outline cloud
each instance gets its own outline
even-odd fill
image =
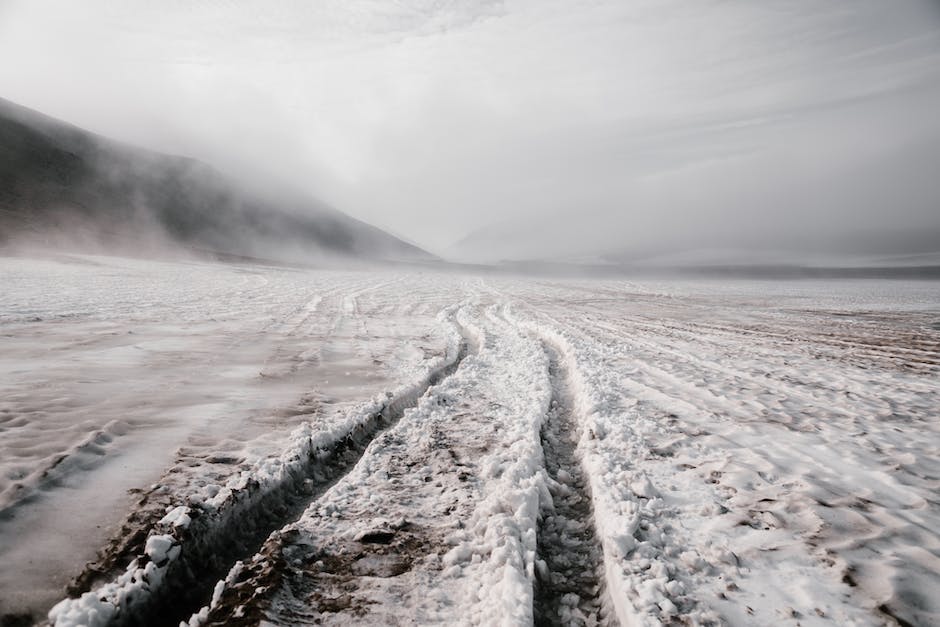
[[[819,3],[812,0],[752,2],[744,0],[506,0],[502,2],[339,0],[319,2],[90,2],[0,1],[0,85],[4,96],[93,129],[161,149],[199,156],[236,171],[263,171],[305,189],[357,217],[394,230],[438,251],[473,230],[509,220],[532,224],[531,234],[521,232],[509,243],[517,250],[541,251],[559,244],[540,236],[538,220],[579,236],[569,245],[584,250],[610,245],[612,231],[630,229],[628,240],[725,221],[747,221],[770,228],[838,228],[854,210],[876,225],[894,217],[925,222],[923,197],[936,199],[934,187],[904,173],[922,172],[921,161],[940,141],[940,13],[932,1]],[[876,172],[898,202],[860,207],[858,172]],[[773,200],[796,187],[808,190],[801,210]]]

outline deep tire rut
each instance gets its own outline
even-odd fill
[[[398,422],[407,410],[415,406],[428,390],[454,373],[472,348],[462,328],[457,325],[462,338],[455,360],[430,374],[426,382],[413,393],[390,399],[385,405],[329,449],[316,451],[299,466],[283,484],[262,492],[259,486],[248,484],[244,498],[251,504],[237,511],[225,510],[205,516],[197,509],[190,513],[194,520],[182,539],[180,556],[168,567],[163,585],[146,596],[123,605],[108,624],[148,627],[176,627],[210,602],[215,585],[239,561],[247,561],[260,550],[271,534],[300,518],[306,508],[350,472],[375,438]]]
[[[426,392],[454,373],[469,351],[468,343],[464,340],[453,363],[431,374],[426,384],[418,393],[402,399],[393,399],[379,412],[371,416],[369,420],[330,449],[313,458],[294,483],[285,490],[274,493],[260,509],[265,522],[253,533],[240,534],[234,537],[223,537],[221,543],[225,545],[220,559],[214,555],[216,566],[193,580],[184,583],[169,596],[172,600],[159,608],[159,617],[146,622],[147,627],[176,627],[210,602],[215,584],[239,561],[246,561],[261,550],[268,537],[274,532],[299,519],[307,507],[348,474],[359,461],[373,440],[400,420],[406,410],[411,409]],[[210,556],[198,555],[197,560],[185,559],[185,551],[180,562],[189,562],[185,572],[195,572],[199,562]],[[267,516],[273,510],[275,516]]]
[[[558,353],[552,346],[545,344],[553,393],[550,409],[541,432],[541,439],[553,502],[544,504],[538,527],[537,550],[537,582],[534,598],[534,617],[536,625],[605,625],[610,623],[606,615],[607,604],[603,603],[602,551],[595,533],[593,506],[589,486],[576,449],[581,433],[573,408],[573,395],[567,372],[561,362]]]
[[[248,627],[266,621],[270,600],[266,594],[276,592],[286,579],[289,586],[296,585],[296,573],[292,570],[297,566],[288,565],[283,558],[284,548],[296,540],[298,530],[284,528],[301,517],[308,506],[352,471],[365,452],[367,446],[382,433],[396,424],[405,410],[415,406],[430,389],[438,385],[453,374],[468,355],[477,352],[478,348],[462,326],[457,323],[462,339],[457,358],[451,365],[434,373],[429,379],[427,386],[407,406],[402,408],[395,419],[387,421],[381,428],[372,432],[370,438],[357,452],[355,459],[343,465],[340,471],[334,473],[329,482],[318,489],[315,497],[308,499],[298,508],[294,516],[275,529],[253,552],[233,561],[242,561],[243,565],[232,580],[227,580],[227,587],[218,600],[218,605],[211,607],[201,624],[205,626]],[[317,600],[338,612],[345,608],[314,590],[309,592],[309,599],[313,604]],[[204,603],[192,609],[187,618],[209,604],[212,588]],[[345,573],[349,564],[332,563],[330,568],[339,568]],[[292,622],[306,622],[305,616],[293,616]],[[414,535],[406,532],[395,534],[404,538]],[[389,539],[379,538],[375,542],[385,545]],[[222,578],[223,574],[210,583],[213,584]],[[263,556],[262,560],[251,560],[258,556]],[[400,537],[392,544],[401,542]]]

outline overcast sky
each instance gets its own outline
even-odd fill
[[[99,1],[0,0],[0,95],[96,131],[154,148],[196,156],[228,169],[267,171],[354,215],[438,252],[492,250],[497,256],[593,253],[663,241],[717,243],[727,230],[760,238],[771,232],[822,235],[844,228],[940,227],[940,3],[933,0],[484,0],[328,0],[287,2]]]

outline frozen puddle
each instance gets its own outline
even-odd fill
[[[86,563],[95,559],[96,552],[116,530],[120,521],[136,499],[129,491],[153,483],[174,459],[173,443],[183,442],[194,426],[219,407],[206,406],[193,408],[191,415],[177,414],[172,422],[174,427],[162,429],[157,438],[146,432],[120,436],[120,447],[111,437],[100,439],[102,444],[117,450],[86,452],[66,460],[72,465],[71,472],[62,473],[43,490],[35,492],[14,507],[8,508],[0,518],[0,563],[20,565],[17,569],[0,568],[0,590],[4,590],[2,606],[5,612],[22,613],[34,607],[49,606],[62,595],[62,591]]]
[[[160,472],[149,461],[162,452],[166,462],[171,461],[165,450],[155,451],[144,445],[137,450],[133,447],[112,456],[106,464],[88,473],[78,472],[62,479],[55,489],[55,494],[39,493],[28,503],[5,515],[0,524],[3,533],[0,539],[0,588],[3,592],[3,611],[23,614],[34,607],[49,607],[58,600],[74,575],[80,572],[85,563],[94,559],[97,551],[114,531],[134,500],[127,490],[142,485],[147,485],[159,477]],[[137,455],[149,456],[148,462],[137,462]],[[16,564],[16,569],[6,566]]]

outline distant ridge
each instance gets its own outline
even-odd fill
[[[0,98],[0,242],[11,240],[19,235],[42,236],[48,232],[62,236],[77,233],[108,243],[134,244],[155,236],[194,250],[210,251],[229,256],[250,256],[289,260],[334,256],[375,260],[428,261],[434,256],[379,229],[348,216],[312,198],[291,191],[258,192],[198,160],[154,152],[108,139]]]

